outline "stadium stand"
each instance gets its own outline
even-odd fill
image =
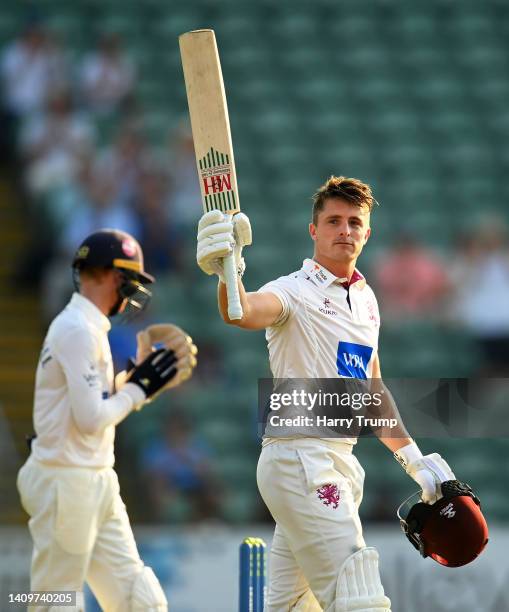
[[[320,0],[314,3],[263,0],[254,3],[190,1],[176,5],[162,0],[81,2],[45,0],[36,4],[48,30],[57,36],[72,66],[70,85],[80,106],[77,67],[102,32],[117,32],[137,72],[133,107],[107,116],[91,116],[98,129],[97,150],[109,145],[130,112],[140,121],[151,146],[172,174],[167,141],[188,115],[176,36],[187,30],[214,26],[220,46],[230,111],[242,206],[252,219],[255,247],[246,250],[248,287],[252,291],[270,279],[298,268],[311,249],[306,234],[310,215],[310,196],[330,173],[357,176],[371,184],[380,206],[373,214],[373,238],[360,264],[368,276],[405,221],[426,247],[448,259],[460,231],[474,225],[485,208],[497,213],[508,222],[508,118],[509,6],[500,1],[454,3],[440,0],[425,3],[340,1]],[[256,380],[269,375],[262,334],[247,334],[224,326],[216,311],[214,282],[200,274],[194,263],[194,226],[183,218],[181,264],[175,273],[163,274],[155,295],[152,318],[170,320],[188,329],[197,343],[215,345],[223,376],[214,384],[197,376],[178,396],[187,407],[197,430],[215,450],[215,462],[226,487],[221,518],[241,522],[261,515],[255,480],[257,449],[256,412]],[[482,363],[467,334],[448,320],[416,320],[381,327],[381,369],[387,377],[429,377],[466,376],[476,373]],[[13,257],[0,263],[0,313],[7,332],[2,331],[2,351],[8,353],[11,369],[0,368],[5,411],[17,440],[30,422],[30,388],[40,332],[35,301],[12,292],[5,267],[13,264]],[[440,447],[458,474],[478,490],[490,518],[509,519],[509,510],[500,495],[507,475],[494,468],[499,455],[508,451],[507,440],[453,440],[430,441],[429,448]],[[395,499],[413,490],[378,442],[362,439],[357,452],[369,475],[363,512],[377,519],[369,483],[378,478]],[[4,178],[0,184],[2,222],[0,242],[14,253],[24,244],[22,213],[33,216],[35,204],[21,206]],[[119,427],[119,448],[134,458],[160,422],[162,410],[154,404]],[[4,49],[19,34],[27,10],[23,2],[9,2],[0,7],[0,43]],[[126,486],[133,515],[144,516],[134,482]],[[56,205],[50,193],[44,207],[50,216]],[[190,218],[199,218],[199,201]],[[10,341],[16,329],[16,353]]]

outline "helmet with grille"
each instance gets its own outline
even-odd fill
[[[123,319],[129,319],[138,312],[144,309],[150,300],[152,294],[145,285],[152,283],[156,280],[144,270],[143,254],[139,243],[128,233],[115,229],[101,229],[90,234],[81,244],[77,250],[72,261],[74,286],[79,291],[80,283],[80,272],[87,269],[97,268],[116,269],[121,272],[122,282],[119,288],[119,299],[111,311],[110,316],[116,315],[119,311],[122,304],[126,299],[126,304],[122,314]]]
[[[440,564],[449,567],[458,567],[468,564],[481,554],[488,541],[488,529],[486,521],[481,511],[480,501],[469,486],[456,480],[441,483],[443,497],[431,505],[420,502],[420,493],[416,493],[406,500],[398,509],[398,515],[403,530],[414,547],[425,557],[430,557]]]

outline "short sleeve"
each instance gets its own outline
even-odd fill
[[[276,327],[282,325],[292,316],[296,309],[296,305],[298,301],[298,291],[296,278],[285,276],[269,282],[256,291],[259,293],[272,293],[279,299],[282,305],[282,311],[279,317],[271,327]]]

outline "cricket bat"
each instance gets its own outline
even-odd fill
[[[179,39],[196,159],[204,213],[217,208],[227,214],[232,215],[240,211],[238,191],[227,103],[218,50],[214,30],[205,29],[192,31],[182,34]],[[228,303],[228,317],[233,320],[241,319],[243,314],[239,296],[237,273],[234,256],[232,254],[224,259],[224,274],[226,283]]]

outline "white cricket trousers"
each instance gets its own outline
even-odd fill
[[[83,468],[50,466],[41,463],[30,457],[19,472],[17,482],[22,505],[30,517],[29,527],[33,542],[33,551],[31,567],[31,591],[68,590],[82,593],[84,581],[88,583],[102,608],[105,612],[126,611],[131,607],[129,603],[134,579],[143,569],[125,507],[120,496],[118,478],[113,468]],[[48,607],[34,607],[29,609],[39,612],[46,611]],[[76,608],[60,607],[55,610],[83,609],[80,605]]]
[[[339,570],[350,555],[365,546],[358,510],[362,497],[365,472],[352,452],[352,445],[339,441],[330,442],[318,439],[302,438],[275,441],[263,446],[258,464],[257,477],[259,490],[276,523],[269,561],[267,612],[287,612],[294,609],[305,612],[314,612],[326,609],[335,602]]]

